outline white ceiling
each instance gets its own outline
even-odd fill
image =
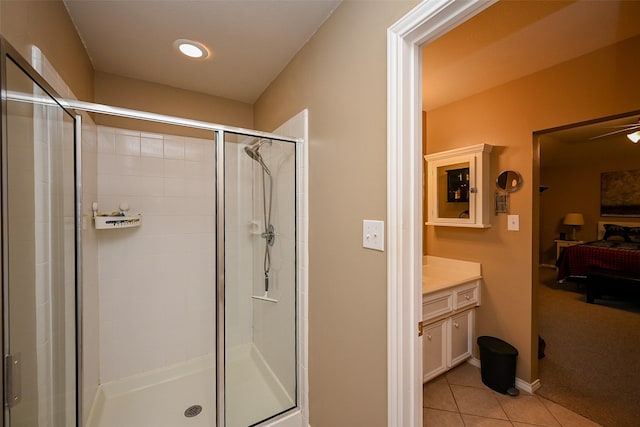
[[[310,38],[339,4],[340,0],[137,0],[63,0],[85,45],[95,70],[163,84],[244,102],[252,104]],[[205,44],[213,54],[206,60],[190,60],[178,54],[172,43],[179,38],[195,40]]]

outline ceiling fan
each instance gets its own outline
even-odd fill
[[[591,140],[601,138],[620,133],[627,133],[626,137],[634,143],[638,143],[640,140],[640,118],[636,122],[628,124],[623,125],[619,125],[609,126],[611,128],[618,128],[616,130],[602,134],[589,138]]]

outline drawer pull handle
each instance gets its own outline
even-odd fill
[[[432,336],[429,334],[426,335],[428,340],[431,341],[432,340]]]
[[[458,322],[454,322],[453,325],[454,323],[454,327],[459,328],[459,326]]]
[[[468,300],[470,300],[470,296],[469,295],[465,295],[465,299]]]

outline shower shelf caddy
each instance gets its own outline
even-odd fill
[[[125,212],[129,209],[127,203],[120,203],[120,214],[98,214],[97,203],[93,202],[93,216],[95,223],[95,229],[114,229],[136,227],[141,225],[142,214],[128,215]]]

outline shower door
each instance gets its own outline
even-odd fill
[[[271,420],[298,405],[296,322],[297,297],[296,276],[296,146],[293,142],[261,138],[224,131],[223,146],[218,152],[218,168],[223,168],[222,189],[224,207],[222,241],[224,259],[222,301],[223,342],[224,354],[219,360],[219,374],[224,384],[219,384],[220,412],[219,424],[229,427],[245,427]]]
[[[76,427],[76,388],[75,267],[75,206],[74,119],[40,86],[8,56],[3,56],[4,68],[2,160],[2,261],[3,299],[4,392],[5,400],[4,425],[12,427]]]

